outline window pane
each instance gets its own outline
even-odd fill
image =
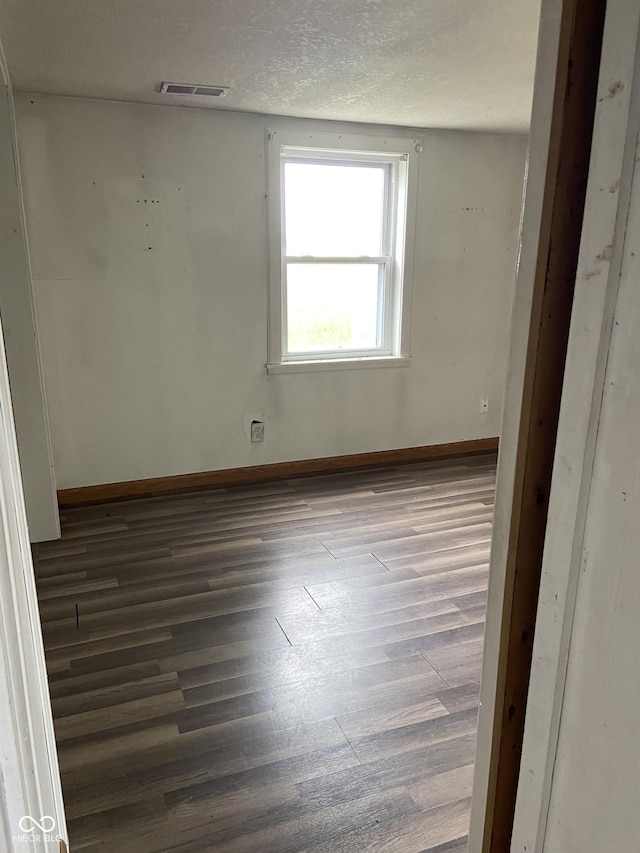
[[[378,348],[381,344],[379,317],[381,307],[379,303],[381,264],[301,264],[289,263],[287,267],[287,312],[288,352],[293,353],[302,353],[345,350],[366,350]]]
[[[354,166],[287,162],[284,166],[285,180],[285,226],[286,254],[290,256],[383,256],[383,233],[386,166]]]

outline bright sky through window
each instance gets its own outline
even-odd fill
[[[359,166],[288,162],[284,166],[285,182],[285,248],[287,256],[378,256],[382,254],[384,215],[385,176],[387,169],[383,166]]]
[[[385,209],[389,165],[351,165],[335,163],[285,162],[284,168],[285,249],[287,292],[287,349],[291,353],[375,350],[381,346],[385,269],[379,258],[386,254]],[[352,259],[349,263],[308,263],[312,258]]]

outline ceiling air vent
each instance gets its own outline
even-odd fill
[[[160,91],[167,94],[192,96],[197,95],[213,97],[220,97],[226,95],[230,87],[218,86],[171,83],[163,82]]]

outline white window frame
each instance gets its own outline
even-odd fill
[[[269,319],[267,372],[272,373],[376,367],[405,366],[409,364],[409,343],[418,170],[418,155],[422,149],[422,140],[383,136],[368,136],[351,134],[297,132],[267,130],[267,174],[269,273]],[[284,167],[287,162],[327,163],[332,161],[346,165],[381,165],[387,167],[386,186],[384,254],[376,257],[351,257],[287,256],[284,236]],[[385,270],[380,283],[383,288],[383,317],[381,321],[381,346],[371,349],[311,353],[288,352],[287,347],[287,299],[286,279],[287,263],[372,263]]]

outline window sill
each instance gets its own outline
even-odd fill
[[[404,356],[384,356],[380,357],[311,360],[297,361],[288,361],[266,365],[267,374],[299,373],[359,369],[383,368],[396,367],[409,367],[412,358]]]

